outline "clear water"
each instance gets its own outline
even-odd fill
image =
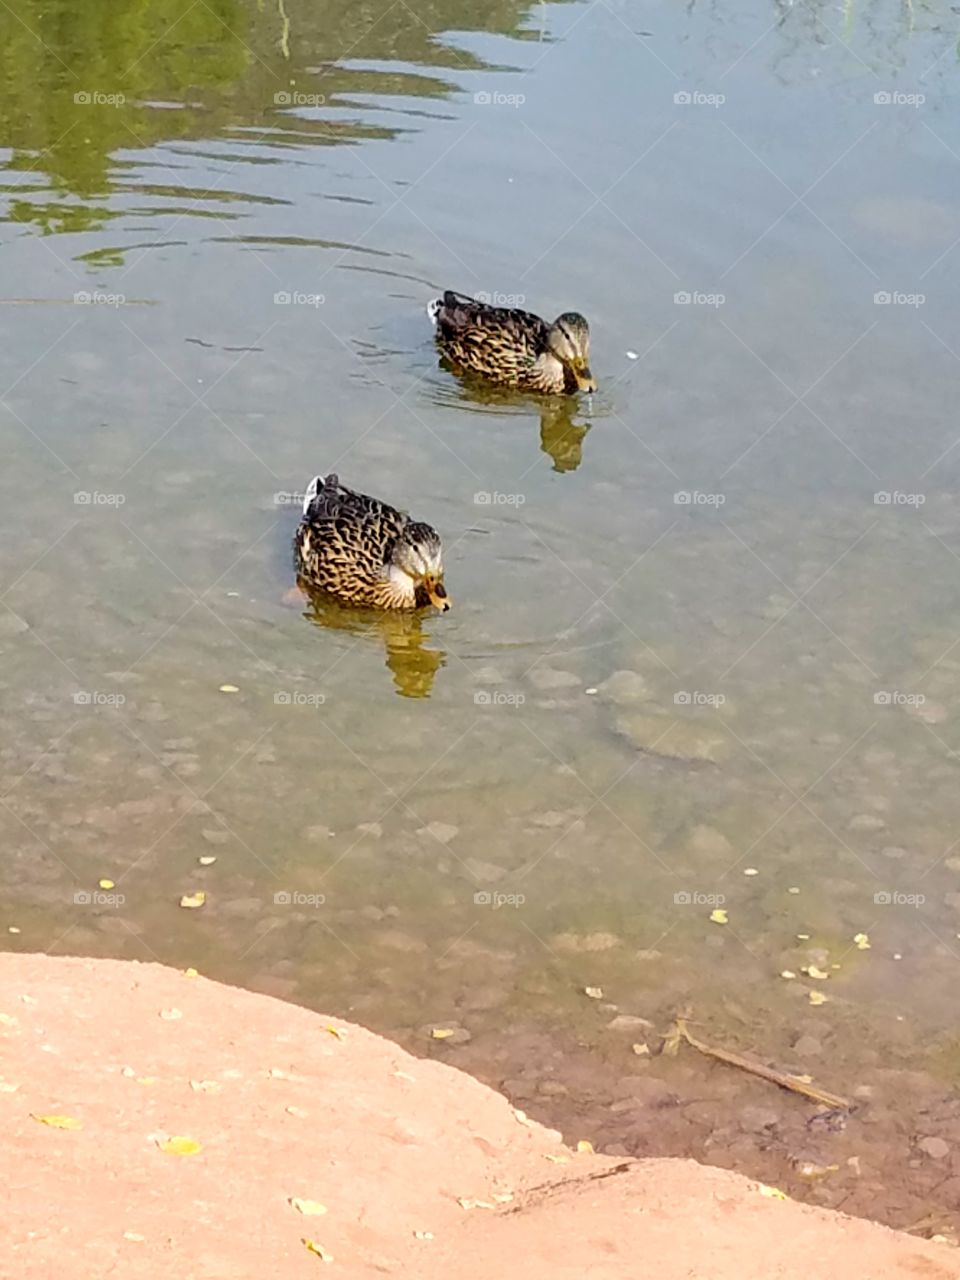
[[[583,988],[664,1027],[676,1007],[691,1003],[717,1039],[783,1061],[799,1031],[813,1024],[832,1047],[817,1076],[842,1091],[896,1042],[899,1063],[942,1079],[955,1034],[960,892],[956,687],[960,650],[957,382],[960,159],[952,126],[958,20],[949,6],[618,3],[431,5],[201,4],[17,0],[0,14],[2,225],[0,556],[2,925],[9,948],[161,959],[353,1016],[425,1049],[423,1027],[454,1024],[489,1045],[520,1024],[574,1035],[604,1059],[608,1016]],[[330,471],[438,526],[455,610],[441,618],[375,620],[290,600],[293,498],[317,471]],[[423,307],[440,287],[512,296],[550,317],[574,306],[591,319],[598,394],[566,406],[465,389],[439,368]],[[204,908],[183,910],[179,896],[203,888]]]

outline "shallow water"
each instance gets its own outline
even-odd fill
[[[960,667],[956,387],[959,159],[950,125],[958,21],[949,7],[840,9],[741,0],[733,7],[569,3],[423,6],[215,5],[21,3],[0,13],[3,302],[0,507],[3,913],[8,947],[161,959],[354,1017],[521,1093],[530,1055],[577,1077],[523,1105],[633,1150],[685,1150],[762,1173],[774,1146],[790,1190],[909,1225],[945,1207],[960,1131],[952,1116],[960,894],[955,686]],[[379,620],[290,600],[297,492],[320,470],[428,518],[442,532],[453,611],[442,617]],[[591,318],[597,394],[568,404],[477,392],[439,368],[423,307],[441,286],[510,297],[550,316],[575,306]],[[665,1025],[687,1003],[712,1037],[859,1097],[883,1142],[860,1173],[845,1162],[865,1148],[862,1112],[847,1125],[840,1170],[813,1185],[794,1172],[807,1105],[690,1058],[646,1063],[608,1023],[618,1010]],[[717,1099],[689,1129],[610,1119],[616,1084],[647,1073],[685,1100]],[[776,1119],[718,1143],[722,1117],[760,1101]],[[950,1155],[924,1155],[917,1138],[947,1133]],[[179,896],[203,888],[203,909],[181,910]]]

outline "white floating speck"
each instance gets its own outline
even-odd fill
[[[628,350],[626,353],[627,358],[631,360],[636,360],[639,358],[638,353]]]
[[[598,694],[598,689],[595,687],[590,687],[585,690],[585,694],[591,696]]]
[[[755,876],[759,874],[758,869],[750,867],[743,870],[743,874],[746,876]]]

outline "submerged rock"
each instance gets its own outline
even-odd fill
[[[729,757],[730,745],[725,735],[693,720],[672,720],[663,716],[638,713],[621,713],[615,720],[615,730],[638,750],[667,759],[689,762],[697,761],[719,763]]]

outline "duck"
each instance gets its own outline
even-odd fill
[[[345,604],[383,610],[413,610],[432,606],[445,613],[452,605],[443,582],[442,545],[437,530],[382,501],[345,487],[336,474],[314,477],[305,493],[302,518],[293,539],[299,584],[309,591],[323,592]]]
[[[550,394],[572,394],[578,391],[594,392],[597,385],[589,365],[590,334],[587,320],[579,312],[563,312],[551,325],[535,314],[518,308],[496,307],[449,290],[429,303],[426,311],[436,330],[436,342],[442,354],[459,371],[475,374],[493,383],[520,390]]]

